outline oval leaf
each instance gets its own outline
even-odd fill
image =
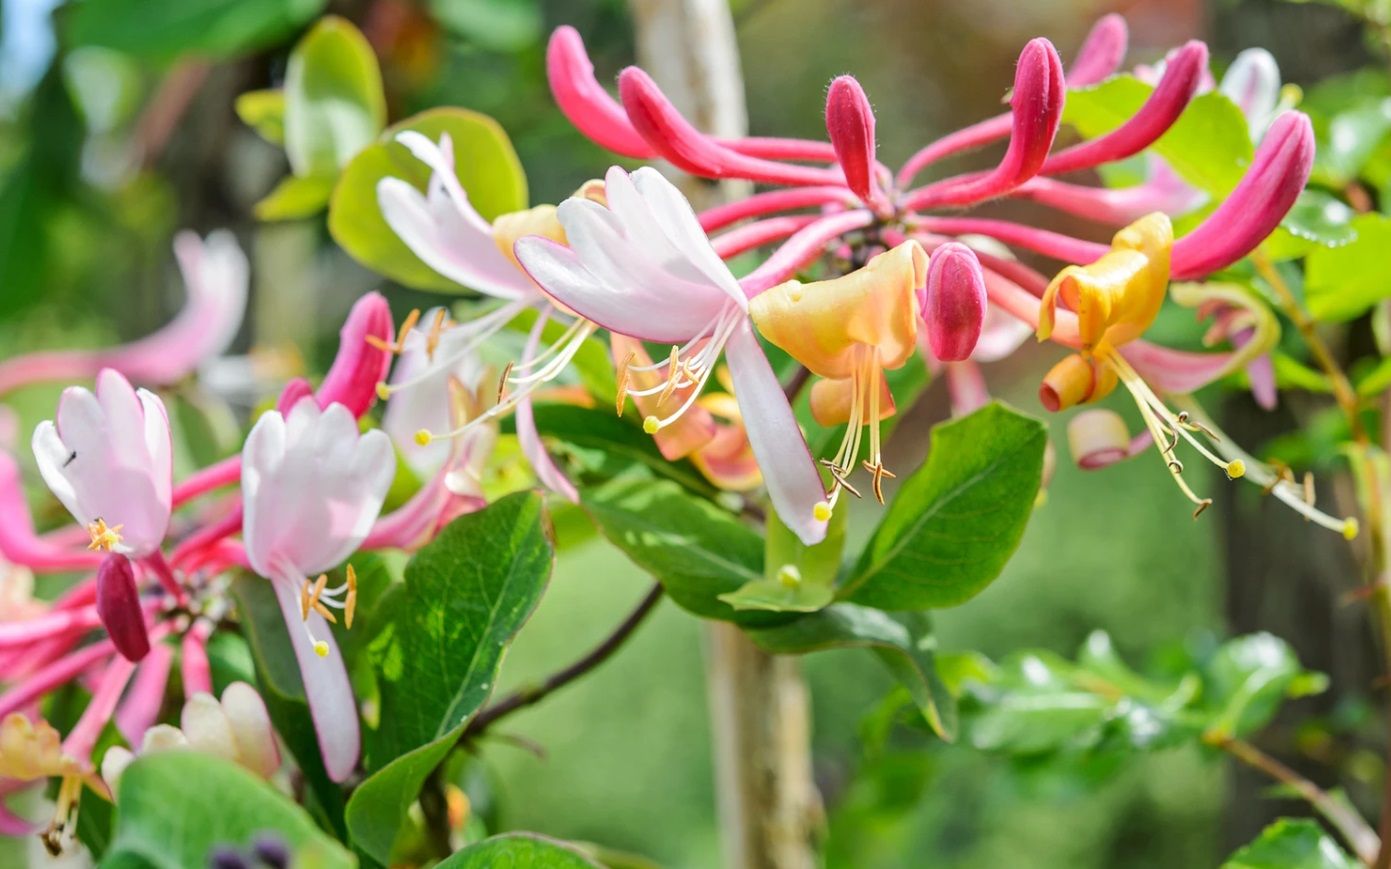
[[[374,53],[364,36],[348,21],[334,16],[322,18],[291,52],[285,80],[284,136],[287,155],[295,176],[332,176],[375,139],[385,125],[386,107],[380,71]]]
[[[488,869],[492,867],[506,867],[510,869],[594,869],[601,865],[572,845],[530,833],[516,833],[496,836],[463,849],[438,864],[436,869]]]

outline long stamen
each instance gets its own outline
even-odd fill
[[[526,303],[512,302],[465,324],[457,325],[452,328],[473,336],[458,347],[451,349],[447,356],[438,361],[432,360],[432,364],[412,377],[394,384],[384,382],[378,383],[376,389],[379,398],[384,401],[389,399],[392,394],[407,390],[432,379],[442,367],[453,367],[469,356],[475,349],[490,338],[525,307]]]

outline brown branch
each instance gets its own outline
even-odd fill
[[[1273,779],[1291,788],[1325,818],[1338,832],[1363,862],[1369,864],[1375,860],[1380,849],[1380,839],[1360,816],[1314,783],[1279,761],[1244,740],[1227,737],[1208,737],[1205,741],[1229,754],[1246,765],[1268,775]]]
[[[481,735],[500,719],[514,712],[532,705],[602,664],[616,652],[651,612],[664,594],[662,586],[655,583],[637,606],[611,634],[584,656],[563,669],[556,672],[538,684],[520,689],[494,704],[486,707],[467,725],[460,738],[461,742]]]

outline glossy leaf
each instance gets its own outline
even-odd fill
[[[839,595],[845,600],[889,610],[907,610],[951,606],[970,600],[997,577],[1019,543],[1033,509],[1040,483],[1046,434],[1041,422],[996,403],[934,429],[927,462],[903,483]]]
[[[1252,158],[1253,150],[1247,123],[1239,108],[1226,96],[1214,91],[1195,97],[1172,127],[1152,146],[1152,151],[1165,159],[1184,180],[1209,193],[1224,196],[1235,187]],[[1063,121],[1077,129],[1085,139],[1095,138],[1110,132],[1132,117],[1153,91],[1152,87],[1129,75],[1118,75],[1092,86],[1069,89],[1064,108]]]
[[[538,428],[556,447],[555,453],[567,460],[566,468],[580,487],[593,486],[639,470],[657,479],[669,479],[690,492],[713,499],[718,492],[689,460],[669,461],[662,456],[651,436],[642,431],[635,418],[618,418],[608,407],[588,408],[568,404],[536,404],[534,410]]]
[[[146,59],[165,61],[186,55],[222,60],[267,46],[293,33],[323,10],[328,0],[109,0],[75,4],[63,18],[68,44],[101,46]]]
[[[1318,692],[1322,687],[1321,677],[1305,673],[1288,643],[1268,633],[1259,633],[1234,639],[1222,645],[1204,667],[1204,704],[1213,714],[1209,727],[1211,732],[1225,736],[1241,736],[1254,732],[1270,721],[1286,697]]]
[[[495,866],[510,869],[594,869],[602,865],[571,844],[529,833],[512,833],[493,837],[467,847],[437,864],[437,869],[490,869]]]
[[[1352,224],[1356,213],[1340,200],[1320,190],[1306,190],[1301,192],[1294,205],[1275,231],[1262,245],[1263,252],[1273,260],[1283,260],[1303,256],[1318,247],[1333,248],[1340,247],[1356,240],[1358,234]]]
[[[807,546],[771,511],[767,519],[764,575],[732,592],[719,595],[720,599],[739,610],[758,610],[812,612],[827,606],[834,598],[836,578],[841,566],[848,509],[835,512],[829,523],[825,539],[813,546]]]
[[[867,648],[873,651],[908,692],[930,726],[942,739],[950,741],[955,738],[957,726],[956,702],[937,673],[934,655],[936,642],[926,617],[919,613],[888,613],[851,604],[837,604],[780,626],[750,630],[749,634],[758,645],[771,652],[781,654],[798,654],[836,648]]]
[[[1371,213],[1355,216],[1351,224],[1358,237],[1351,242],[1337,248],[1318,248],[1310,252],[1306,261],[1305,292],[1309,311],[1317,319],[1325,321],[1341,321],[1357,317],[1378,302],[1391,297],[1391,282],[1385,278],[1386,250],[1391,249],[1391,218]]]
[[[322,832],[304,811],[270,785],[234,763],[214,756],[190,751],[168,751],[139,757],[125,770],[120,779],[114,838],[101,865],[105,867],[153,867],[173,869],[209,865],[210,852],[216,847],[248,848],[256,838],[272,835],[287,845],[294,857],[294,864],[327,868],[355,866],[354,858],[335,841]]]
[[[1281,819],[1265,829],[1257,839],[1239,850],[1223,863],[1221,869],[1354,869],[1362,865],[1343,850],[1341,846],[1314,821],[1299,819]]]
[[[504,650],[537,605],[550,573],[554,558],[539,494],[521,493],[501,499],[484,510],[458,518],[413,557],[406,569],[404,582],[383,603],[382,623],[367,647],[379,680],[381,711],[379,728],[365,733],[366,767],[373,772],[352,795],[347,808],[347,823],[355,844],[377,860],[387,863],[398,830],[425,777],[457,742],[461,730],[491,694]]]
[[[527,207],[527,184],[521,164],[504,130],[490,117],[462,108],[440,108],[423,112],[388,128],[374,143],[357,154],[342,173],[330,203],[329,230],[340,246],[364,265],[392,279],[418,289],[458,292],[463,288],[430,269],[406,247],[381,217],[376,188],[381,179],[389,176],[405,179],[424,191],[429,172],[405,147],[394,142],[395,134],[411,129],[437,141],[446,132],[453,142],[457,174],[474,207],[487,219]]]
[[[380,70],[369,42],[350,22],[333,16],[321,19],[291,52],[285,80],[284,140],[287,154],[294,175],[333,177],[362,149],[372,143],[385,125],[386,109]]]

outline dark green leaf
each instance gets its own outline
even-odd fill
[[[390,127],[375,144],[361,150],[342,173],[330,203],[329,229],[337,243],[364,265],[392,279],[415,288],[459,293],[460,287],[423,264],[393,232],[381,216],[376,187],[381,179],[390,176],[405,179],[423,190],[428,180],[428,169],[393,139],[397,133],[411,129],[437,141],[445,132],[452,138],[457,174],[473,206],[487,219],[527,207],[527,182],[519,160],[504,130],[490,117],[462,108],[440,108],[429,110]]]
[[[718,493],[691,462],[685,460],[669,461],[662,456],[653,439],[629,418],[618,418],[609,408],[587,408],[566,404],[538,404],[534,409],[538,429],[561,446],[558,453],[567,457],[576,482],[579,486],[595,485],[632,472],[636,467],[656,478],[668,479],[693,492],[711,499]]]
[[[304,811],[268,784],[232,762],[210,755],[186,751],[169,751],[139,757],[121,774],[115,836],[102,865],[106,867],[167,867],[177,869],[207,865],[210,850],[217,846],[248,847],[257,836],[272,834],[285,842],[295,855],[295,865],[326,867],[352,867],[355,861],[338,843],[319,830]]]
[[[956,704],[937,673],[934,657],[935,642],[927,618],[919,613],[888,613],[851,604],[836,604],[780,626],[749,630],[750,637],[764,649],[777,654],[797,654],[835,648],[870,648],[907,690],[931,727],[943,740],[955,739],[957,725]]]
[[[1257,839],[1236,852],[1222,865],[1222,869],[1356,869],[1360,864],[1350,856],[1316,822],[1300,819],[1281,819],[1265,829]]]
[[[512,833],[493,837],[463,849],[438,864],[437,869],[534,869],[595,869],[601,865],[573,845],[530,833]]]
[[[387,610],[368,648],[378,673],[381,701],[380,728],[366,733],[366,766],[374,772],[354,793],[347,807],[347,822],[355,843],[375,859],[387,863],[400,826],[424,779],[456,743],[463,727],[483,704],[494,686],[503,651],[538,603],[554,560],[539,494],[519,493],[499,500],[482,511],[458,518],[414,557],[406,568],[404,585],[382,605]]]
[[[348,21],[331,15],[320,20],[291,52],[284,88],[284,135],[286,152],[295,175],[303,177],[334,177],[360,150],[372,143],[385,125],[386,107],[380,71],[373,50],[363,35]]]
[[[854,602],[889,610],[910,610],[957,605],[976,595],[997,577],[1021,539],[1040,485],[1046,434],[1041,423],[997,403],[934,429],[927,462],[905,481],[884,516],[840,596]]]
[[[74,4],[65,18],[67,40],[70,45],[97,45],[152,60],[170,60],[183,56],[199,56],[215,59],[228,58],[266,46],[289,35],[321,12],[328,0],[101,0]]]
[[[1387,279],[1385,268],[1386,251],[1391,248],[1391,218],[1379,214],[1369,213],[1357,215],[1350,223],[1357,235],[1355,240],[1336,248],[1317,248],[1310,252],[1306,260],[1305,293],[1310,313],[1317,319],[1325,321],[1341,321],[1357,317],[1379,301],[1391,297],[1391,280]]]

